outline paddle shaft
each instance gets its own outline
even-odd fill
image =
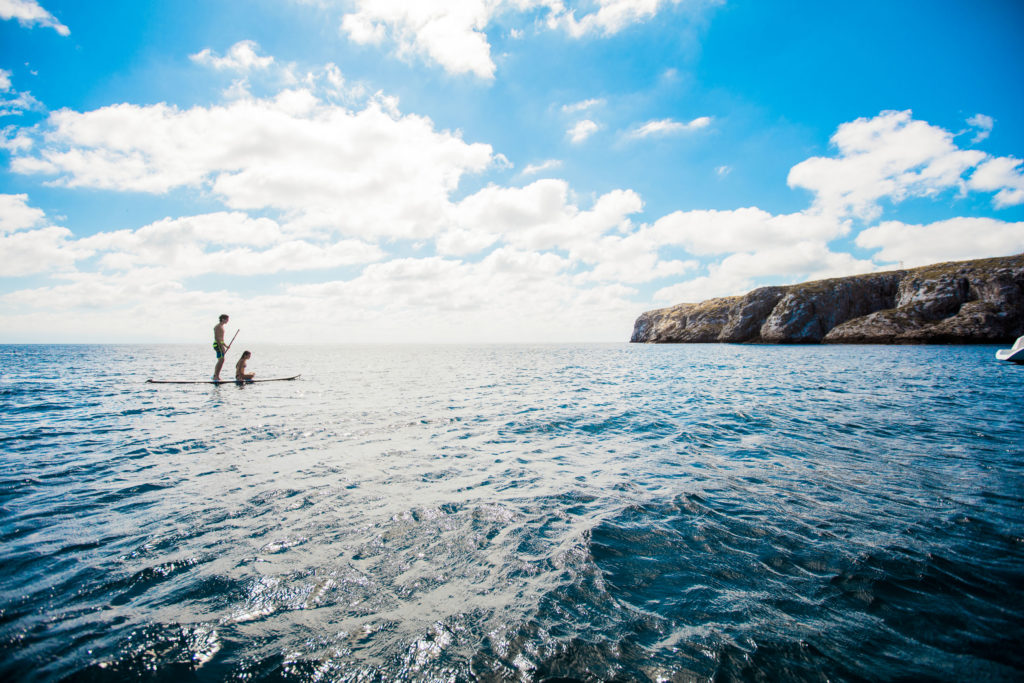
[[[236,330],[236,331],[231,341],[227,346],[225,350],[225,352],[230,349],[238,334],[240,330]]]

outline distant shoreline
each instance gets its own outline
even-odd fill
[[[639,343],[891,344],[1006,344],[1024,333],[1024,254],[1006,257],[943,263],[908,269],[822,280],[787,286],[759,288],[743,296],[725,297],[648,311],[637,317],[630,342]]]

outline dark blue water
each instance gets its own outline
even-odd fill
[[[994,361],[992,347],[622,346],[257,347],[249,368],[264,376],[304,373],[300,381],[243,386],[146,385],[146,377],[208,377],[214,359],[206,346],[0,346],[0,680],[493,681],[564,679],[587,681],[1013,679],[1024,678],[1024,368]]]

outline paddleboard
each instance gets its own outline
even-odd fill
[[[296,375],[291,377],[265,378],[246,380],[227,379],[217,380],[164,380],[148,379],[146,383],[161,384],[213,384],[217,385],[222,384],[248,384],[262,382],[287,381],[296,379],[302,375]]]
[[[1024,347],[1016,349],[1010,349],[998,350],[996,353],[996,358],[1000,360],[1010,361],[1011,362],[1024,364]]]

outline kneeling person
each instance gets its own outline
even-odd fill
[[[255,373],[252,372],[246,373],[246,365],[247,361],[252,355],[250,351],[246,349],[242,354],[236,365],[236,375],[235,377],[236,381],[242,381],[251,380],[255,377]]]

